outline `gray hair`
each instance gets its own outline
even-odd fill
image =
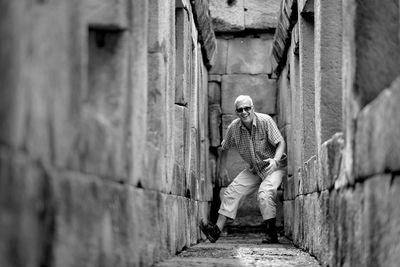
[[[237,106],[238,102],[246,100],[249,100],[251,104],[252,108],[253,106],[253,102],[250,96],[246,95],[239,95],[236,99],[234,103],[235,107]]]

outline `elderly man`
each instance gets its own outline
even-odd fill
[[[266,235],[261,243],[278,243],[276,227],[276,201],[277,189],[281,183],[283,178],[286,173],[286,167],[285,142],[273,119],[268,115],[255,112],[252,100],[249,96],[240,95],[235,101],[235,108],[238,118],[229,125],[221,147],[222,150],[219,171],[220,178],[224,178],[228,175],[226,167],[227,151],[231,148],[236,148],[238,152],[245,162],[250,166],[239,173],[226,189],[218,212],[219,216],[216,225],[211,223],[205,224],[202,220],[199,227],[211,242],[216,242],[225,224],[227,218],[235,219],[238,207],[241,199],[258,190],[258,202],[265,225]]]

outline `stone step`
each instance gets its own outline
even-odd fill
[[[203,242],[191,247],[174,257],[158,263],[154,266],[159,267],[173,267],[186,266],[184,267],[211,266],[235,267],[242,266],[320,266],[316,259],[299,249],[295,248],[289,240],[283,237],[279,237],[280,244],[260,244],[264,235],[258,234],[235,234],[222,237],[215,243],[210,243],[209,241]]]

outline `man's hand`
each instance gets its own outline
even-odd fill
[[[269,164],[266,169],[267,173],[267,175],[269,175],[278,169],[278,162],[273,158],[269,158],[262,161],[266,162],[270,163]]]

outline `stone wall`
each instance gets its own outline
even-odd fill
[[[208,12],[206,1],[196,1],[193,5],[186,1],[59,0],[55,1],[4,1],[0,0],[0,32],[4,38],[0,45],[1,87],[0,96],[0,266],[148,266],[197,242],[202,238],[197,225],[201,219],[207,220],[212,193],[212,180],[208,156],[209,141],[207,123],[208,118],[207,89],[208,68],[215,49],[215,38]]]
[[[210,71],[209,80],[209,99],[210,137],[211,151],[215,152],[212,158],[213,165],[218,166],[218,156],[217,149],[220,145],[228,126],[236,117],[234,102],[237,96],[242,94],[252,96],[256,112],[269,114],[274,117],[277,113],[276,92],[277,85],[275,80],[269,78],[272,70],[271,63],[269,56],[272,47],[273,33],[276,24],[279,7],[279,1],[265,1],[243,0],[241,1],[210,1],[210,11],[213,22],[214,29],[217,34],[217,47],[213,66]],[[257,201],[256,192],[244,201],[238,212],[237,219],[229,224],[232,227],[260,227],[262,220]],[[226,186],[247,166],[235,150],[230,150],[228,156],[228,166],[229,179],[225,181],[216,178],[217,192],[216,197],[222,196]]]
[[[398,173],[400,169],[399,141],[394,138],[399,135],[400,72],[399,1],[379,4],[373,1],[335,1],[308,0],[304,1],[282,1],[283,10],[297,10],[297,16],[281,14],[279,23],[286,33],[275,37],[272,52],[274,73],[278,76],[279,96],[278,122],[288,126],[289,175],[284,183],[284,212],[285,234],[293,240],[295,244],[313,254],[325,266],[396,266],[399,261],[399,193],[400,187]],[[290,41],[281,41],[282,36],[290,36]],[[279,51],[288,51],[284,55]],[[314,93],[314,98],[308,96]],[[308,82],[313,79],[314,84]]]

